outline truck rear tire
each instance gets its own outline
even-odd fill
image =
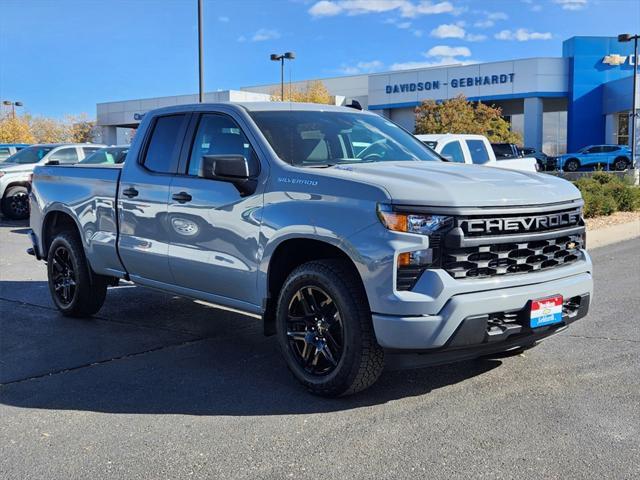
[[[29,192],[27,188],[23,186],[14,186],[6,189],[6,190],[1,202],[2,213],[7,217],[11,219],[18,220],[29,218]]]
[[[299,266],[289,275],[280,292],[276,312],[276,325],[279,344],[286,363],[295,377],[312,393],[324,396],[339,396],[352,394],[365,389],[377,380],[384,367],[384,352],[376,340],[367,299],[360,279],[346,261],[336,259],[309,262]]]
[[[630,164],[630,160],[626,157],[618,157],[614,160],[613,165],[613,169],[617,171],[623,171],[628,169]]]
[[[73,232],[65,231],[60,233],[54,238],[48,251],[47,260],[48,283],[53,302],[63,315],[73,317],[85,317],[90,316],[98,312],[105,301],[108,282],[108,278],[96,274],[92,271],[87,261],[80,239]]]

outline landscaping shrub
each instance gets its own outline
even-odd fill
[[[640,188],[633,186],[628,182],[613,174],[602,172],[596,172],[590,177],[584,177],[574,182],[576,186],[581,192],[585,202],[584,211],[585,218],[589,218],[602,215],[610,215],[616,211],[632,211],[640,209]]]

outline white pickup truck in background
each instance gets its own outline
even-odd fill
[[[415,136],[420,140],[439,154],[450,161],[462,163],[473,164],[517,170],[534,172],[538,171],[537,160],[532,157],[509,158],[497,160],[491,145],[488,139],[482,135],[462,134],[421,134]]]

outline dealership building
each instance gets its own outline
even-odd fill
[[[630,114],[632,107],[632,81],[635,62],[632,43],[619,43],[615,37],[573,37],[563,42],[562,55],[558,57],[537,57],[468,65],[457,65],[308,80],[293,83],[293,88],[304,88],[307,82],[321,80],[339,105],[356,100],[366,109],[379,113],[410,130],[414,129],[415,107],[425,100],[446,100],[462,94],[469,99],[500,107],[505,118],[510,122],[512,130],[522,134],[526,146],[534,147],[552,155],[573,151],[590,144],[630,144]],[[102,141],[108,143],[126,143],[128,132],[137,125],[146,111],[157,107],[197,102],[197,95],[177,96],[101,103],[97,105],[97,122],[102,128]],[[213,92],[205,95],[205,101],[256,101],[269,100],[272,93],[279,91],[280,84],[247,86],[236,90]]]

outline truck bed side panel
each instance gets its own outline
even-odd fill
[[[74,219],[81,235],[87,257],[91,266],[95,272],[101,274],[122,276],[125,271],[120,261],[117,251],[117,240],[118,230],[116,210],[116,198],[121,169],[112,167],[56,166],[37,167],[34,173],[32,204],[33,214],[31,224],[40,244],[40,249],[45,254],[42,243],[42,229],[48,215],[55,211],[67,213]]]

